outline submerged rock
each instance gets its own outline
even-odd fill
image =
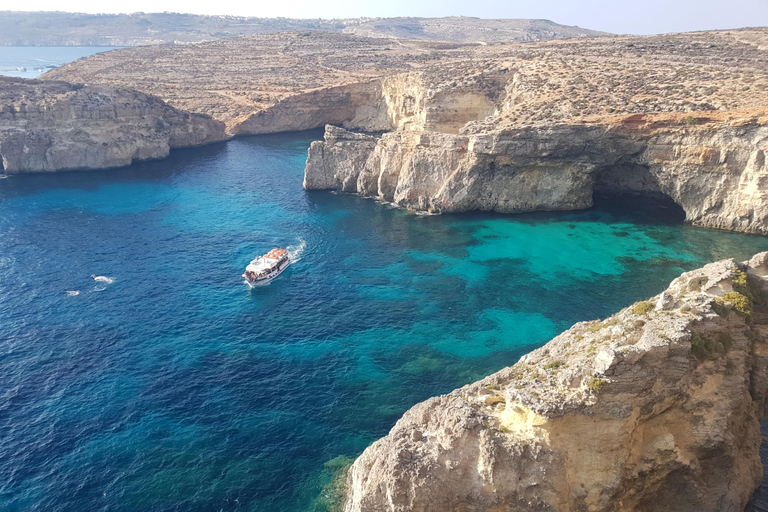
[[[156,97],[131,90],[104,86],[87,86],[65,83],[0,77],[0,159],[4,173],[52,171],[71,169],[97,169],[129,165],[134,161],[163,158],[167,156],[171,148],[195,146],[225,140],[224,124],[206,115],[188,113],[169,106]]]
[[[401,418],[387,436],[370,446],[356,461],[348,473],[346,512],[545,511],[741,511],[762,480],[760,423],[765,414],[768,379],[768,311],[764,303],[768,286],[768,253],[760,253],[744,264],[727,259],[681,275],[659,296],[625,309],[605,321],[581,322],[513,365],[476,383],[416,405]],[[743,297],[750,309],[740,310],[736,305]]]

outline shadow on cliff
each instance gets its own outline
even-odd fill
[[[158,160],[136,162],[128,166],[109,169],[60,171],[45,173],[15,174],[3,181],[4,194],[12,196],[22,196],[62,188],[75,188],[83,190],[94,190],[101,186],[118,183],[162,181],[182,172],[204,172],[209,168],[209,164],[221,158],[222,153],[227,152],[227,142],[221,142],[199,147],[172,149],[168,157]]]
[[[619,219],[624,218],[633,223],[639,223],[655,225],[668,225],[681,224],[685,222],[686,215],[684,210],[668,196],[662,195],[647,196],[639,195],[618,194],[609,192],[595,191],[593,198],[593,209],[608,212]]]

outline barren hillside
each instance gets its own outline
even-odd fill
[[[430,98],[468,93],[486,95],[493,105],[483,105],[482,117],[495,113],[480,123],[478,115],[467,117],[476,123],[466,128],[476,131],[620,114],[768,108],[768,28],[648,36],[616,36],[544,42],[488,45],[381,39],[317,32],[256,35],[185,46],[156,46],[128,49],[94,55],[45,74],[42,78],[130,87],[157,95],[178,108],[210,114],[226,122],[231,131],[250,118],[295,96],[334,90],[336,106],[347,94],[353,97],[348,119],[330,118],[324,121],[338,123],[359,115],[358,107],[380,108],[374,103],[388,92],[368,91],[358,99],[358,91],[343,88],[408,73],[412,90],[398,92],[414,113],[429,106]],[[308,97],[301,107],[310,110],[318,98]]]

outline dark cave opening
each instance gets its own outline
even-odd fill
[[[682,207],[663,191],[656,177],[652,174],[647,166],[636,164],[622,164],[624,165],[607,167],[596,172],[593,187],[593,201],[594,207],[628,214],[667,224],[676,224],[685,222],[686,214]]]

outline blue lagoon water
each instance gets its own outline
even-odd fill
[[[576,322],[606,316],[635,301],[658,293],[680,272],[723,257],[745,258],[768,247],[768,238],[701,229],[670,221],[668,209],[623,203],[584,211],[507,216],[491,214],[417,216],[368,199],[324,192],[305,193],[301,187],[306,150],[318,132],[245,138],[218,145],[174,152],[169,159],[110,171],[0,178],[0,475],[1,511],[322,511],[318,496],[330,473],[323,463],[340,456],[353,457],[386,432],[406,409],[429,396],[445,393],[506,366]],[[300,259],[270,285],[250,291],[239,277],[249,260],[275,246],[289,246]],[[94,282],[92,274],[114,278],[113,283]]]

